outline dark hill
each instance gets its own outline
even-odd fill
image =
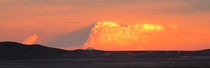
[[[26,59],[43,58],[112,58],[127,59],[125,58],[134,59],[145,59],[156,58],[154,59],[163,58],[169,58],[186,57],[199,57],[197,58],[203,57],[207,58],[206,57],[210,58],[210,51],[209,49],[196,51],[103,51],[92,49],[88,49],[86,50],[80,49],[72,51],[65,50],[54,48],[43,46],[38,44],[28,45],[23,44],[15,42],[0,42],[0,59],[4,58],[13,59]]]
[[[210,52],[210,49],[207,49],[203,50],[199,50],[202,51]]]
[[[15,59],[16,57],[17,59],[24,58],[22,59],[30,58],[28,59],[33,58],[55,58],[62,57],[61,55],[64,53],[69,52],[61,49],[51,48],[52,47],[47,47],[37,44],[29,45],[25,45],[20,43],[14,42],[0,42],[0,58],[11,58]]]

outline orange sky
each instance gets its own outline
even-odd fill
[[[45,44],[48,41],[56,37],[90,25],[95,23],[99,21],[109,21],[116,22],[123,25],[144,24],[144,23],[153,24],[159,24],[165,26],[177,26],[177,29],[169,30],[165,32],[161,33],[155,34],[152,40],[143,46],[149,50],[177,50],[175,49],[182,50],[194,50],[201,49],[210,48],[210,7],[210,1],[206,0],[146,0],[84,0],[40,0],[0,0],[0,41],[13,41],[22,42],[29,36],[36,34],[40,37],[35,43]],[[157,44],[159,45],[151,47],[147,45],[154,45]],[[59,45],[56,47],[64,47]],[[80,47],[79,45],[76,46]]]

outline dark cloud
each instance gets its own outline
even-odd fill
[[[179,1],[187,4],[191,4],[190,5],[179,7],[173,8],[175,9],[171,8],[173,9],[163,10],[167,12],[168,10],[168,12],[181,13],[200,13],[208,11],[210,11],[210,0],[179,0]]]
[[[83,45],[86,41],[88,39],[89,35],[90,32],[92,27],[94,26],[92,25],[90,25],[90,26],[79,29],[63,35],[61,35],[55,38],[50,40],[50,41],[44,44],[50,46],[55,47],[67,47],[74,46]]]
[[[74,6],[93,7],[111,7],[109,6],[116,7],[128,6],[130,5],[139,4],[141,6],[142,3],[143,4],[148,4],[145,6],[146,5],[142,5],[142,6],[149,7],[147,6],[152,6],[155,8],[153,9],[147,9],[144,11],[150,11],[157,12],[155,11],[172,12],[193,12],[209,11],[210,9],[210,0],[18,0],[20,1],[16,0],[12,1],[13,0],[9,1],[3,2],[0,1],[1,4],[0,7],[5,7],[13,5],[14,6],[18,5],[31,6],[29,5],[38,6],[70,6]],[[155,6],[161,5],[159,4],[155,5],[153,4],[159,3],[164,4],[173,3],[173,2],[175,3],[180,2],[178,3],[193,4],[191,5],[179,6],[179,4],[177,4],[177,7],[169,7],[165,9],[156,9],[157,7]],[[136,6],[137,9],[142,9],[137,7],[139,6]]]
[[[195,10],[208,10],[209,12],[210,8],[210,0],[197,0],[193,3],[196,3],[196,5],[192,7],[191,8]]]

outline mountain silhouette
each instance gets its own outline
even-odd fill
[[[86,50],[85,49],[75,50],[66,50],[49,47],[48,47],[41,45],[37,44],[27,45],[15,42],[0,42],[0,59],[4,58],[11,59],[26,59],[43,58],[112,58],[127,59],[125,58],[134,59],[144,59],[151,58],[156,59],[163,58],[161,59],[170,58],[175,58],[184,56],[184,57],[188,56],[191,57],[195,57],[203,59],[202,58],[202,56],[210,56],[210,50],[208,49],[196,51],[106,51],[96,50],[91,48]],[[192,58],[187,58],[190,59]]]
[[[61,54],[67,52],[66,50],[59,49],[55,48],[47,47],[37,44],[29,45],[25,45],[20,43],[14,42],[0,42],[0,58],[11,58],[15,59],[16,58],[20,59],[21,58],[52,58],[61,57]]]

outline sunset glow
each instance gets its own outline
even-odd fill
[[[24,44],[28,44],[29,45],[34,44],[34,42],[38,39],[38,35],[34,34],[36,35],[34,35],[27,37],[23,43]]]
[[[13,41],[22,43],[27,44],[31,44],[35,43],[51,47],[67,49],[71,50],[91,47],[96,49],[107,50],[193,50],[210,49],[210,7],[210,0],[0,0],[0,41]]]
[[[128,48],[134,47],[134,46],[135,44],[140,42],[141,43],[145,43],[143,42],[148,40],[147,36],[152,33],[160,32],[165,29],[164,28],[163,26],[150,24],[141,24],[129,25],[123,26],[118,24],[114,22],[100,22],[96,23],[94,28],[92,28],[92,30],[89,36],[89,38],[85,44],[84,43],[84,48],[92,47],[97,49],[106,50],[134,50]],[[140,45],[136,46],[135,47],[137,47]]]

